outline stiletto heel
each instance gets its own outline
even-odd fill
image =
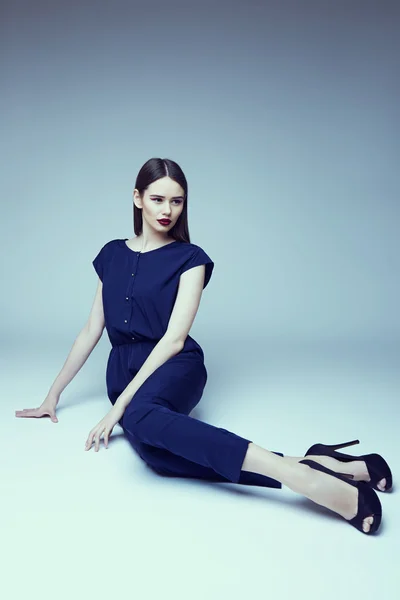
[[[334,450],[340,449],[346,447],[353,445],[359,444],[361,442],[358,440],[354,440],[352,441],[351,441],[339,444],[326,446],[327,447],[331,448]]]
[[[375,453],[357,456],[354,456],[335,451],[339,448],[342,448],[353,445],[358,444],[360,440],[351,440],[353,441],[331,445],[327,445],[320,443],[315,444],[308,449],[304,456],[313,455],[329,456],[343,462],[348,462],[360,460],[365,461],[366,466],[370,477],[370,481],[365,483],[376,490],[387,492],[391,490],[392,486],[392,474],[388,464],[381,455]],[[377,482],[386,477],[386,486],[384,490],[378,489]]]
[[[312,460],[300,460],[299,463],[305,464],[314,469],[326,473],[343,481],[350,485],[355,486],[358,490],[357,514],[351,520],[344,519],[349,523],[363,533],[368,534],[376,533],[380,525],[382,517],[382,507],[378,496],[375,491],[368,486],[366,482],[361,481],[357,482],[349,481],[346,477],[331,470]],[[364,518],[373,516],[373,522],[368,532],[365,532],[362,527]]]

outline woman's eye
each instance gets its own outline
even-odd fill
[[[178,200],[174,200],[174,202],[178,203],[178,205],[181,204],[182,201]],[[156,202],[161,201],[162,203],[162,199],[158,198],[155,198],[155,199]]]

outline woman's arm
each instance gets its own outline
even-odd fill
[[[173,342],[166,333],[158,342],[149,355],[136,375],[119,396],[115,403],[115,407],[120,408],[124,411],[139,388],[154,371],[162,365],[170,358],[180,352],[184,344],[180,342]]]
[[[80,369],[97,343],[101,336],[91,331],[90,332],[86,325],[78,335],[62,369],[56,378],[42,404],[36,408],[29,408],[15,411],[15,417],[34,417],[39,418],[43,416],[50,416],[53,422],[58,422],[56,414],[56,409],[61,393]]]
[[[48,396],[54,396],[58,398],[66,387],[80,370],[97,344],[101,337],[105,326],[102,297],[102,281],[99,279],[94,301],[87,322],[76,338],[63,366],[49,390]]]
[[[35,417],[50,416],[53,422],[58,422],[56,414],[56,409],[61,393],[81,368],[97,343],[101,337],[104,327],[104,319],[102,299],[102,284],[100,280],[99,281],[93,305],[87,323],[78,335],[68,356],[60,372],[51,387],[46,397],[40,406],[36,408],[29,408],[15,411],[15,417]]]
[[[90,331],[86,324],[76,338],[63,366],[49,390],[48,397],[59,397],[63,391],[79,371],[82,367],[98,342],[101,336]]]

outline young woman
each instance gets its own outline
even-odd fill
[[[86,325],[77,338],[62,370],[39,408],[16,411],[16,417],[38,417],[48,415],[57,423],[56,409],[61,393],[83,365],[106,328],[112,346],[107,363],[106,376],[107,392],[113,408],[89,433],[84,449],[89,450],[93,443],[98,452],[101,435],[106,448],[115,424],[119,423],[138,454],[155,472],[164,475],[278,488],[284,485],[337,513],[362,532],[373,533],[378,529],[381,519],[381,506],[374,488],[387,492],[392,486],[391,472],[383,458],[376,454],[355,457],[335,452],[334,448],[358,443],[358,439],[338,446],[313,445],[306,453],[312,460],[286,456],[257,446],[248,439],[190,417],[189,413],[200,402],[207,379],[202,348],[189,334],[202,294],[212,275],[214,263],[201,247],[190,242],[188,226],[188,185],[181,168],[172,160],[152,158],[139,170],[133,196],[135,237],[131,239],[114,239],[104,245],[93,261],[99,280],[94,302]]]

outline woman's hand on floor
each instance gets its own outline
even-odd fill
[[[85,446],[85,450],[89,450],[91,447],[94,440],[95,442],[95,451],[99,451],[100,438],[103,432],[104,434],[103,439],[105,447],[108,448],[108,443],[109,437],[112,433],[114,427],[122,417],[125,409],[120,406],[114,405],[104,418],[90,431]]]
[[[59,401],[59,397],[51,396],[47,396],[43,402],[39,407],[35,408],[24,409],[19,411],[15,411],[15,417],[34,417],[39,418],[43,416],[50,416],[52,422],[58,423],[58,419],[56,415],[56,407]]]

